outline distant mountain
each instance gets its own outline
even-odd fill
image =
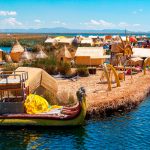
[[[76,29],[70,29],[61,27],[57,27],[55,28],[47,28],[31,29],[0,29],[0,33],[116,33],[120,34],[121,33],[125,33],[125,32],[125,31],[126,30],[114,29],[110,29],[96,30],[92,30]],[[126,31],[128,33],[135,33],[137,32],[127,31]]]

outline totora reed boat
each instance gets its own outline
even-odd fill
[[[35,107],[40,110],[45,106],[40,102],[43,100],[39,100],[40,105],[37,105],[38,97],[37,95],[37,98],[34,94],[30,94],[28,93],[33,93],[33,89],[34,90],[41,85],[46,88],[50,91],[54,93],[57,93],[57,83],[54,78],[53,78],[44,71],[42,69],[32,68],[28,68],[20,67],[21,70],[17,70],[9,74],[5,72],[1,73],[0,74],[0,126],[69,126],[82,125],[84,121],[86,114],[86,97],[85,90],[82,86],[76,93],[77,98],[77,102],[75,106],[69,107],[61,106],[58,108],[54,108],[51,106],[47,105],[47,111],[40,111],[37,113],[27,113],[26,104],[28,98],[31,95],[31,100],[28,101],[31,102],[35,103],[34,104],[29,106],[29,110],[33,109]],[[35,101],[33,102],[33,99],[32,95],[34,95],[34,97]]]
[[[84,88],[80,88],[77,92],[78,103],[75,106],[71,107],[63,107],[62,110],[63,112],[64,110],[65,114],[59,114],[61,115],[55,114],[47,114],[49,113],[41,114],[24,114],[26,113],[18,114],[6,114],[0,115],[0,126],[71,126],[82,125],[84,121],[86,114],[86,103],[85,92]]]

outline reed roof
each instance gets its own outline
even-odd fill
[[[83,38],[85,39],[81,40],[81,44],[92,44],[93,43],[93,39],[89,38]]]
[[[21,59],[24,60],[32,60],[33,58],[33,54],[30,52],[26,50],[26,52],[25,50],[21,56]]]
[[[60,43],[66,43],[71,44],[73,42],[74,38],[61,38],[57,40],[59,44]]]
[[[69,51],[66,46],[65,44],[64,48],[65,49],[61,51],[59,55],[59,56],[67,58],[70,58],[71,60],[72,57]]]
[[[131,56],[136,57],[150,57],[150,48],[133,48],[132,51],[133,51],[133,55]]]
[[[41,50],[36,54],[36,58],[41,59],[49,57]]]
[[[75,54],[75,57],[79,57],[84,56],[82,57],[86,56],[84,57],[90,56],[92,58],[104,58],[105,49],[104,51],[103,47],[78,47],[78,48]]]
[[[49,37],[45,40],[45,43],[56,43],[58,41],[56,39]]]
[[[13,53],[22,52],[20,53],[24,52],[24,49],[20,44],[18,40],[16,40],[16,42],[13,46],[11,50],[11,53]]]

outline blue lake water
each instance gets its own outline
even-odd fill
[[[9,53],[11,51],[11,47],[0,47],[0,49],[1,49],[5,52]]]
[[[14,129],[14,128],[0,129],[0,149],[13,149],[17,150],[30,149],[43,149],[64,150],[69,149],[94,150],[92,149],[99,150],[103,149],[114,150],[139,150],[141,149],[146,150],[150,150],[150,97],[143,102],[137,108],[130,112],[122,116],[116,116],[102,120],[90,120],[86,121],[84,126],[79,127],[67,128],[46,128],[42,127],[40,128],[24,129],[26,128]]]
[[[104,33],[47,33],[47,35],[52,36],[66,36],[71,37],[69,36],[73,37],[79,35],[81,35],[87,37],[91,35],[96,36],[101,36],[110,35],[114,35],[127,36],[125,35],[133,36],[131,35],[140,36],[145,35],[149,38],[150,38],[150,34],[148,33],[129,33],[125,34],[121,33],[106,33],[108,34]]]

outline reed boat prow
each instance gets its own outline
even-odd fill
[[[79,101],[77,105],[73,107],[64,107],[63,110],[68,115],[61,115],[59,116],[51,114],[37,114],[33,115],[27,114],[8,114],[0,115],[0,126],[73,126],[82,125],[84,121],[86,114],[86,101],[85,92],[84,88],[80,88],[77,92],[77,97]]]

